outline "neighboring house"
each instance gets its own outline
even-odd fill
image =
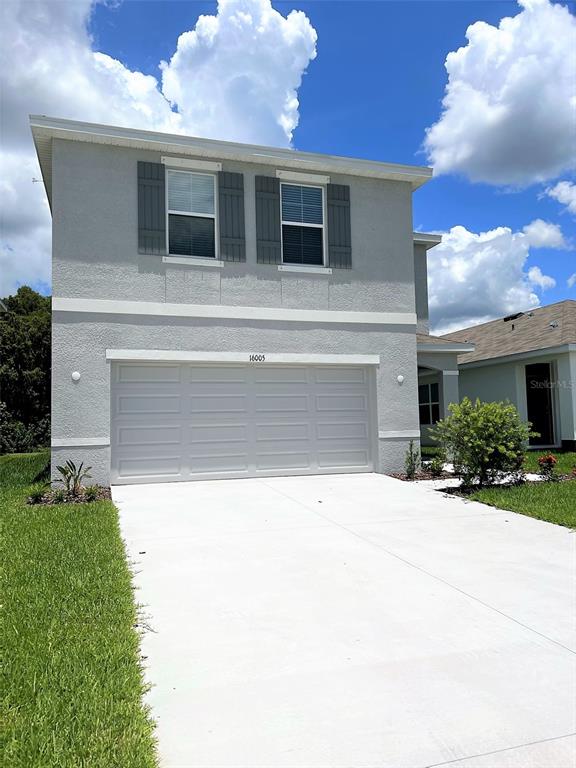
[[[53,297],[52,462],[70,458],[91,464],[94,481],[120,483],[335,472],[396,471],[401,469],[410,438],[418,442],[418,367],[426,365],[440,372],[440,413],[451,399],[458,399],[456,353],[472,346],[427,338],[426,252],[439,238],[412,232],[412,192],[432,177],[432,169],[388,164],[32,116],[31,127],[53,216]]]
[[[522,418],[530,421],[540,436],[530,441],[533,446],[560,447],[576,451],[576,300],[567,300],[445,335],[440,339],[452,342],[472,342],[475,346],[474,351],[459,355],[460,383],[460,396],[487,401],[509,401],[516,405]]]

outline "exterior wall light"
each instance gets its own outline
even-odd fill
[[[400,375],[397,376],[397,381],[399,385],[402,385],[404,381],[404,376],[400,374]]]
[[[80,380],[81,376],[80,372],[76,371],[74,371],[73,373],[72,371],[71,377],[74,382],[78,382]]]

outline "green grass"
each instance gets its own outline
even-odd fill
[[[534,482],[512,487],[496,487],[481,489],[471,494],[470,498],[499,508],[515,512],[570,528],[576,528],[576,480],[561,482]]]
[[[538,473],[539,469],[538,462],[538,457],[551,453],[557,458],[558,462],[555,469],[561,474],[570,474],[572,470],[576,465],[576,452],[562,452],[553,450],[547,451],[538,450],[540,451],[527,451],[525,463],[525,468],[527,472]]]
[[[141,699],[145,689],[140,664],[136,609],[115,507],[109,500],[80,505],[26,506],[25,499],[47,464],[47,452],[0,457],[1,581],[2,604],[0,704],[2,739],[0,762],[12,768],[151,768],[156,765],[153,723]]]

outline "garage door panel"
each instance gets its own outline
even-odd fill
[[[112,368],[112,482],[153,482],[202,478],[264,476],[279,474],[306,474],[322,472],[372,471],[371,448],[373,440],[371,408],[371,379],[368,370],[360,367],[330,366],[160,364],[121,364]]]

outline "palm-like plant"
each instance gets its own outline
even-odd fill
[[[85,467],[83,462],[77,466],[72,460],[67,460],[64,465],[60,465],[56,467],[61,476],[53,481],[62,483],[66,492],[76,496],[78,495],[82,487],[83,480],[91,477],[89,470],[93,467]]]

